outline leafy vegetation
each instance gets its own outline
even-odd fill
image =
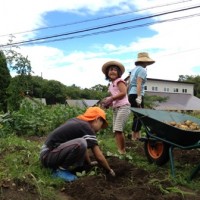
[[[0,52],[0,98],[1,96],[0,101],[0,110],[4,111],[2,112],[7,112],[7,91],[6,91],[8,86],[9,86],[11,78],[8,67],[7,66],[6,59],[4,54],[1,50]]]
[[[0,115],[0,135],[3,136],[11,134],[20,135],[25,135],[34,136],[32,135],[42,136],[46,134],[64,122],[68,119],[74,117],[83,110],[78,108],[76,109],[69,108],[62,105],[45,106],[42,104],[34,104],[25,99],[21,105],[19,111],[13,111],[13,112]]]
[[[83,112],[83,109],[66,107],[62,105],[48,106],[30,104],[29,102],[24,102],[21,106],[20,110],[9,114],[2,114],[0,120],[0,167],[0,183],[11,182],[14,184],[25,184],[32,188],[32,190],[39,194],[42,199],[56,199],[56,191],[64,186],[64,181],[57,179],[53,179],[51,176],[51,171],[46,169],[41,168],[39,161],[39,154],[40,148],[44,140],[43,137],[38,137],[39,136],[45,136],[56,127],[68,119],[76,116]],[[126,156],[122,156],[118,154],[112,132],[112,111],[108,109],[106,112],[110,125],[108,129],[101,131],[98,135],[99,143],[104,153],[109,156],[111,155],[116,156],[120,159],[124,159],[145,170],[155,173],[158,168],[154,165],[148,165],[145,157],[140,155],[134,150],[126,154]],[[162,192],[167,193],[174,192],[184,194],[184,192],[175,185],[181,185],[196,190],[200,187],[200,182],[196,181],[195,183],[192,182],[188,183],[184,178],[191,167],[190,164],[183,167],[178,163],[175,164],[179,169],[176,180],[172,179],[169,174],[166,178],[173,183],[174,187],[164,188],[162,184],[162,180],[152,179],[151,183],[159,187]],[[95,176],[102,172],[96,167],[87,173],[83,171],[84,172],[76,174],[80,177],[87,176]],[[131,124],[131,116],[126,126],[125,131],[126,135],[129,133]],[[164,171],[169,170],[167,166]],[[34,138],[37,137],[36,141]]]

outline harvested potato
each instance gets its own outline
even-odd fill
[[[185,130],[189,130],[189,127],[186,125],[179,125],[179,128]]]
[[[171,125],[174,126],[176,125],[176,122],[174,121],[168,123]]]
[[[167,122],[166,123],[177,128],[179,128],[184,130],[195,131],[200,131],[200,127],[197,123],[193,122],[190,120],[186,120],[182,122],[177,122],[173,121]]]
[[[188,120],[187,119],[184,123],[189,126],[190,125],[193,123],[192,121]]]
[[[193,125],[191,125],[188,127],[192,130],[197,130],[197,126]]]

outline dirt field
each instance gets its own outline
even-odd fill
[[[117,157],[108,157],[109,162],[116,173],[116,177],[114,178],[107,175],[91,176],[79,178],[78,180],[70,183],[66,183],[65,187],[58,191],[59,198],[55,199],[66,200],[134,200],[144,200],[142,199],[153,200],[200,200],[200,192],[189,189],[179,185],[175,186],[170,182],[166,175],[167,171],[167,167],[158,167],[157,173],[151,173],[141,168],[139,168],[125,160],[122,160]],[[14,184],[8,180],[7,183],[2,183],[1,188],[3,197],[0,196],[0,200],[41,200],[36,193],[34,193],[31,187],[22,183],[16,183]],[[175,151],[176,160],[184,165],[188,163],[192,163],[196,164],[199,160],[199,151],[197,150],[183,151]],[[128,141],[127,144],[130,148],[129,150],[133,150],[145,157],[144,153],[143,144],[139,144],[142,142],[136,142]],[[180,190],[169,193],[170,188],[173,188],[176,187]]]

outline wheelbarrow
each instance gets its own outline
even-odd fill
[[[175,177],[174,159],[173,152],[173,148],[178,148],[184,150],[188,150],[195,149],[200,147],[200,130],[186,130],[170,125],[169,122],[173,122],[180,123],[184,121],[189,120],[195,123],[200,126],[200,119],[191,116],[186,114],[175,112],[148,109],[136,108],[131,107],[131,110],[137,118],[142,124],[145,129],[146,135],[143,139],[142,137],[140,141],[144,141],[144,150],[148,160],[150,163],[154,163],[160,166],[166,164],[170,159],[171,176]],[[194,168],[190,175],[189,180],[195,177],[200,169],[200,164]]]

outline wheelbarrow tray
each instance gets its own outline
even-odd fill
[[[166,123],[174,121],[175,123],[182,122],[189,120],[196,123],[200,126],[200,119],[191,116],[186,114],[176,112],[157,110],[148,109],[136,108],[130,108],[133,112],[138,118],[138,120],[141,120],[142,124],[152,131],[150,132],[163,140],[167,141],[170,143],[176,144],[184,147],[189,146],[191,146],[197,144],[200,140],[200,131],[184,130],[173,126]]]

